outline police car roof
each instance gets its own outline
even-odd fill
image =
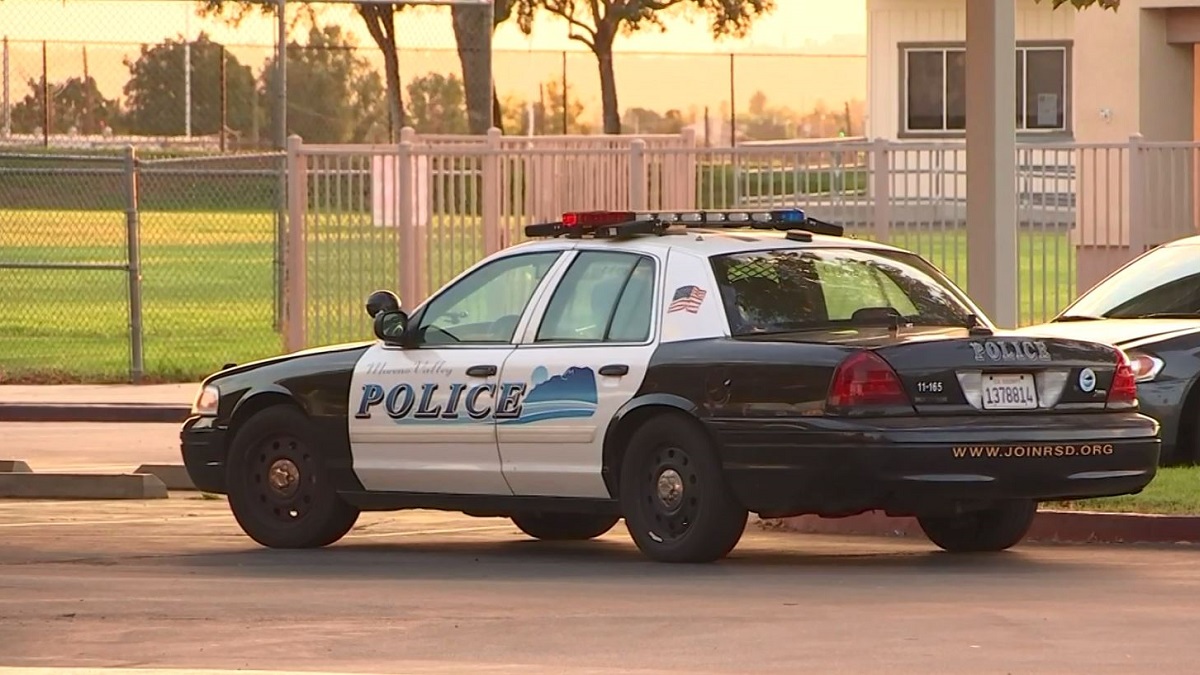
[[[512,248],[526,251],[542,249],[559,250],[584,245],[593,248],[599,247],[626,250],[648,251],[671,249],[686,251],[698,256],[707,257],[770,249],[839,248],[848,247],[898,251],[905,250],[873,241],[841,236],[811,234],[811,239],[789,239],[785,231],[744,228],[720,228],[690,227],[660,235],[649,234],[618,238],[536,238]]]

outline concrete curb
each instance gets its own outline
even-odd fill
[[[26,462],[19,460],[0,460],[0,473],[30,473],[31,469]]]
[[[46,403],[0,403],[0,422],[101,422],[124,423],[182,423],[190,414],[190,406],[181,405],[138,403],[64,404]]]
[[[0,473],[0,498],[21,499],[168,499],[168,491],[163,481],[151,474],[97,474],[35,473]]]
[[[1038,513],[1026,541],[1073,543],[1200,544],[1200,516],[1189,516],[1081,511],[1043,510]],[[800,533],[926,538],[915,518],[886,517],[882,512],[869,512],[864,514],[843,518],[821,518],[814,516],[760,520],[761,526],[766,529],[792,531]]]
[[[197,490],[184,465],[180,464],[143,464],[134,470],[134,474],[151,474],[163,482],[168,490],[191,491]]]

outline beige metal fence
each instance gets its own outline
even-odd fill
[[[861,139],[779,142],[720,148],[700,148],[692,135],[667,136],[501,137],[497,131],[486,137],[418,136],[408,129],[397,146],[307,145],[293,136],[289,150],[291,190],[288,268],[295,272],[287,286],[286,347],[291,348],[370,336],[362,300],[373,288],[397,288],[407,306],[415,304],[483,256],[519,242],[524,224],[557,219],[564,211],[600,209],[707,209],[801,207],[824,219],[843,223],[852,236],[884,241],[920,252],[965,287],[967,276],[965,144],[961,143],[911,143]],[[1197,232],[1196,163],[1200,144],[1149,143],[1135,137],[1125,144],[1021,144],[1017,156],[1018,290],[1021,325],[1050,319],[1086,287],[1151,245]]]

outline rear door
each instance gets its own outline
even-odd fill
[[[516,495],[608,498],[601,471],[603,442],[607,426],[617,410],[639,390],[654,349],[661,309],[662,261],[647,253],[586,249],[577,252],[553,291],[545,295],[522,341],[503,364],[501,380],[523,388],[519,410],[495,421],[504,476]]]

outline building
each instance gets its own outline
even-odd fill
[[[1197,231],[1196,139],[1200,138],[1200,108],[1195,103],[1200,35],[1200,0],[1122,0],[1116,12],[1095,6],[1078,11],[1068,2],[1055,9],[1051,0],[1015,0],[1015,38],[1018,220],[1031,220],[1035,209],[1067,212],[1078,259],[1078,285],[1085,287],[1141,249]],[[892,161],[893,170],[936,164],[918,171],[922,180],[900,180],[893,197],[966,195],[963,171],[945,169],[967,165],[961,154],[966,114],[966,0],[868,0],[868,86],[867,135],[928,149],[925,157],[908,151]]]

